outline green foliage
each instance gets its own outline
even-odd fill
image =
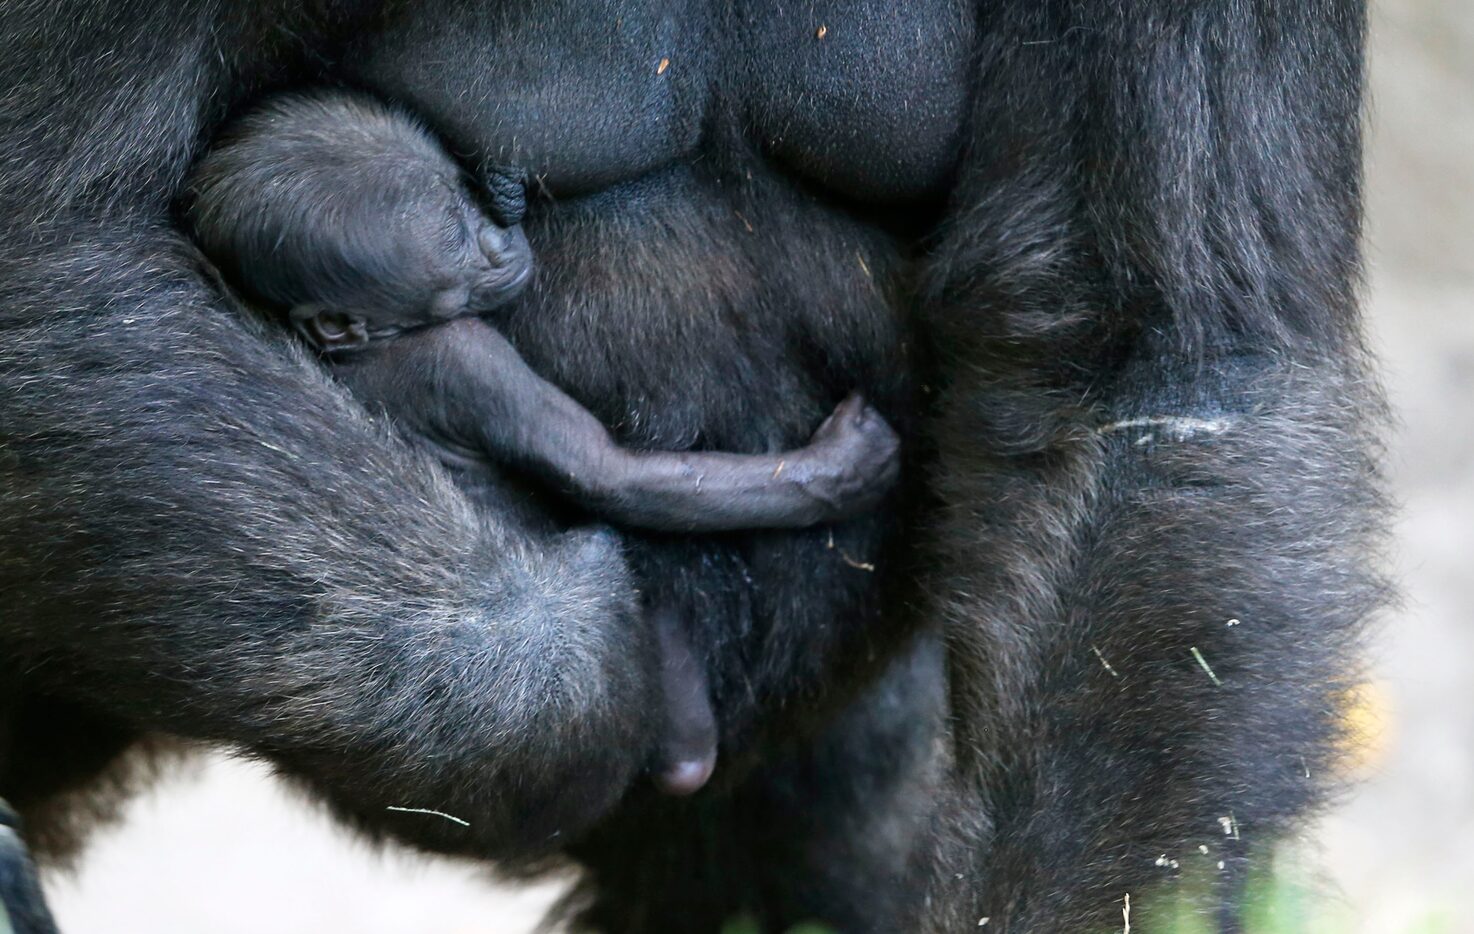
[[[1243,921],[1245,934],[1339,934],[1366,929],[1343,901],[1328,893],[1323,884],[1289,857],[1264,861],[1248,883]],[[1175,896],[1165,903],[1144,892],[1132,897],[1132,934],[1213,934],[1217,930],[1214,917],[1200,906],[1213,903],[1208,896],[1213,878],[1210,870],[1186,873],[1175,887]],[[1412,926],[1388,934],[1452,934],[1459,929],[1452,914],[1432,912]],[[723,927],[722,934],[767,934],[753,918],[745,916],[732,919]],[[791,928],[783,934],[835,934],[832,930],[820,924],[806,923]],[[1100,934],[1116,934],[1124,929],[1123,923]]]
[[[1243,921],[1245,934],[1342,934],[1366,929],[1344,901],[1334,897],[1316,877],[1289,859],[1265,860],[1266,867],[1255,873],[1248,882]],[[1171,904],[1158,904],[1150,917],[1132,925],[1133,934],[1212,934],[1216,929],[1211,915],[1196,907],[1212,903],[1206,896],[1210,881],[1200,875],[1196,880],[1182,880]],[[1391,934],[1452,934],[1456,929],[1453,918],[1442,913],[1431,913],[1416,924]]]

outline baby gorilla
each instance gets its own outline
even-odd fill
[[[525,209],[524,184],[512,174],[495,174],[476,187],[424,128],[374,100],[339,92],[281,96],[241,119],[199,163],[190,185],[187,218],[200,245],[234,286],[260,305],[280,313],[362,400],[381,405],[413,441],[428,448],[466,484],[488,465],[509,465],[549,484],[596,514],[625,526],[692,532],[806,526],[853,515],[877,504],[898,474],[898,438],[883,418],[855,395],[843,400],[802,449],[771,455],[626,450],[589,411],[531,370],[505,337],[479,317],[511,302],[531,279],[533,256],[519,224]],[[655,775],[661,789],[681,795],[700,789],[714,769],[717,737],[706,679],[673,612],[656,607],[651,614],[662,656],[667,728]]]

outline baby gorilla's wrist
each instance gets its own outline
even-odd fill
[[[815,521],[826,521],[847,518],[874,508],[894,485],[899,475],[900,439],[884,418],[857,394],[852,394],[838,406],[813,435],[808,446],[796,452],[792,464],[786,467],[790,480],[804,495],[815,502],[822,513]]]

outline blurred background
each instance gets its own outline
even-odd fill
[[[1474,934],[1474,628],[1469,622],[1474,596],[1474,0],[1391,0],[1373,7],[1368,181],[1368,307],[1371,333],[1400,422],[1389,464],[1401,510],[1394,567],[1406,593],[1406,604],[1388,618],[1370,654],[1375,682],[1364,715],[1372,741],[1359,791],[1279,855],[1276,930],[1398,934]],[[498,887],[480,867],[373,849],[349,837],[254,766],[212,757],[134,802],[122,826],[99,833],[76,872],[47,878],[59,922],[68,934],[261,934],[390,934],[518,934],[532,929],[561,886]]]

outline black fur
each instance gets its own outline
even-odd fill
[[[1354,673],[1354,638],[1381,591],[1366,565],[1380,525],[1374,461],[1381,403],[1363,358],[1355,306],[1362,11],[1359,4],[986,2],[853,5],[564,3],[344,6],[93,2],[85,12],[22,0],[0,28],[8,160],[0,173],[0,577],[6,720],[51,710],[53,736],[86,726],[108,744],[165,731],[236,746],[275,762],[364,826],[429,847],[532,864],[560,849],[586,866],[582,922],[614,930],[708,930],[743,912],[773,930],[810,917],[861,930],[1074,930],[1117,921],[1127,891],[1143,918],[1191,855],[1205,842],[1226,864],[1205,908],[1230,913],[1252,850],[1321,801],[1333,774],[1337,697]],[[471,502],[280,338],[219,298],[167,212],[188,168],[226,116],[274,88],[349,81],[408,107],[472,166],[527,165],[544,199],[525,218],[542,273],[503,325],[519,352],[631,445],[769,452],[803,440],[839,397],[858,384],[925,461],[926,490],[908,490],[879,518],[824,530],[685,538],[550,529],[548,503]],[[637,776],[659,731],[654,638],[634,610],[640,596],[684,610],[713,687],[725,765],[706,792],[679,804],[650,797]],[[82,760],[41,760],[35,733],[14,725],[0,754],[0,792],[37,817],[60,810],[50,769],[84,772]],[[914,110],[887,82],[941,82]],[[469,819],[469,828],[386,808],[431,807]],[[934,417],[917,426],[912,384],[924,386]]]
[[[1360,342],[1356,302],[1360,184],[1359,119],[1364,13],[1356,2],[1285,5],[1140,3],[1128,7],[1043,3],[984,16],[974,148],[927,276],[926,330],[943,352],[934,488],[945,503],[923,589],[947,622],[956,762],[931,897],[936,930],[956,930],[989,916],[991,931],[1096,930],[1119,924],[1128,893],[1143,924],[1184,876],[1209,884],[1180,892],[1230,929],[1249,862],[1322,800],[1337,780],[1344,691],[1354,683],[1357,636],[1385,593],[1368,566],[1382,527],[1375,460],[1384,412]]]

